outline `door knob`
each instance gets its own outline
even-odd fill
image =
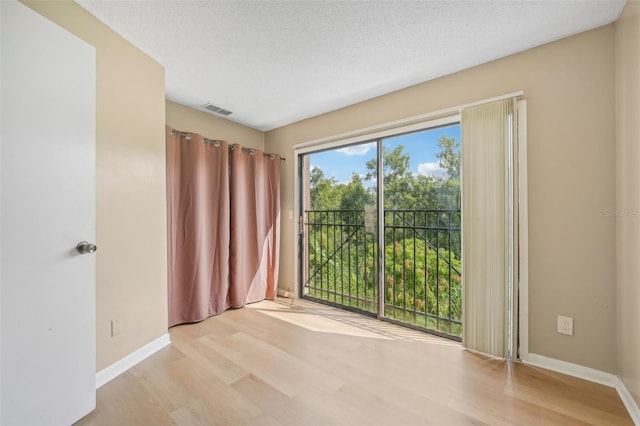
[[[97,250],[97,246],[86,241],[81,241],[81,242],[77,244],[76,249],[80,254],[86,254],[93,253]]]

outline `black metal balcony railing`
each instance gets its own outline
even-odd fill
[[[375,276],[376,270],[377,246],[374,235],[365,234],[364,219],[364,211],[346,210],[305,211],[305,241],[308,241],[304,280],[304,295],[314,298],[373,313],[377,312],[377,290]]]
[[[461,244],[460,210],[385,210],[384,215],[384,284],[385,316],[396,321],[444,334],[459,339],[462,331]],[[306,243],[303,272],[304,295],[309,298],[375,314],[378,309],[378,282],[376,278],[378,254],[377,236],[365,232],[364,211],[346,210],[323,210],[319,211],[305,211],[305,238]]]

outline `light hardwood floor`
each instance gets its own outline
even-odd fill
[[[614,389],[544,370],[485,357],[466,351],[457,343],[329,307],[299,300],[280,299],[253,304],[238,310],[232,310],[199,323],[174,327],[170,331],[172,344],[100,388],[97,394],[97,409],[77,424],[82,425],[383,425],[577,425],[581,424],[624,425],[633,423]]]

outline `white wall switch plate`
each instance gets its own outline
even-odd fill
[[[563,334],[569,335],[573,335],[573,319],[572,317],[568,317],[562,316],[559,315],[557,319],[557,332]]]
[[[111,321],[111,336],[114,337],[120,335],[122,331],[121,328],[121,321],[118,319],[114,319],[112,320]]]

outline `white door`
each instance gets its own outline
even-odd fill
[[[83,239],[93,244],[95,236],[95,49],[20,3],[1,1],[1,120],[0,171],[0,241],[1,365],[0,424],[5,425],[58,425],[71,424],[92,410],[95,406],[95,254],[79,254],[75,247]]]

